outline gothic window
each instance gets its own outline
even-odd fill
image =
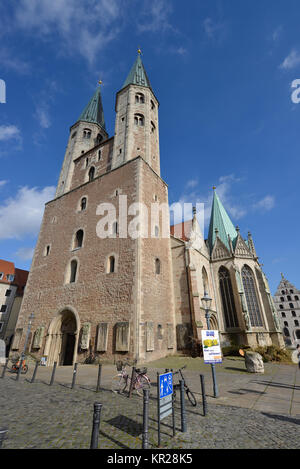
[[[280,292],[283,294],[287,293],[283,290]]]
[[[294,307],[293,303],[289,303],[289,307],[292,309],[294,309]]]
[[[252,326],[262,327],[263,325],[259,305],[255,286],[255,282],[252,271],[249,267],[245,265],[242,269],[242,276],[243,284],[249,312],[250,320]]]
[[[202,274],[203,290],[204,294],[207,293],[209,293],[208,280],[207,272],[206,271],[205,267],[203,267],[202,270]]]
[[[76,232],[74,243],[74,249],[78,249],[82,247],[83,241],[83,239],[84,233],[82,229],[81,229]]]
[[[115,271],[115,258],[114,256],[110,256],[108,260],[107,272],[110,273],[114,273]]]
[[[293,311],[291,312],[293,317],[296,317],[296,313],[297,312]]]
[[[280,301],[284,302],[284,297],[280,297]]]
[[[160,259],[156,258],[155,261],[155,272],[158,276],[160,274],[161,270],[161,264]]]
[[[219,270],[219,275],[220,289],[223,307],[225,322],[227,328],[238,327],[238,323],[236,310],[231,280],[229,270],[222,266]]]
[[[296,300],[294,301],[299,301],[299,298],[296,294],[294,298]]]
[[[95,168],[93,167],[91,167],[88,174],[89,180],[90,183],[94,178],[95,174]]]
[[[294,320],[294,322],[295,326],[299,326],[299,321],[298,320]]]
[[[292,301],[290,294],[289,296],[288,294],[287,299],[288,301]]]
[[[288,322],[286,321],[284,321],[284,325],[287,326],[288,326]]]
[[[290,335],[289,331],[287,327],[286,326],[283,330],[283,332],[286,337],[290,337]]]
[[[282,317],[286,317],[286,316],[285,312],[282,312]]]
[[[293,294],[295,292],[292,290],[290,290],[290,293]]]
[[[101,143],[102,139],[103,141],[103,136],[99,133],[97,136],[97,144]]]
[[[144,126],[144,116],[141,114],[135,114],[134,117],[134,122],[136,126]]]
[[[45,256],[48,256],[50,253],[50,245],[47,245],[45,249]]]
[[[144,95],[141,93],[137,93],[135,96],[135,103],[138,104],[143,104],[145,101]]]
[[[84,129],[83,134],[83,138],[88,139],[90,139],[91,135],[91,130],[89,129]]]
[[[72,260],[70,266],[70,279],[69,283],[74,283],[76,281],[77,271],[77,262],[76,260]]]
[[[283,305],[280,304],[279,307],[281,309],[283,309]]]
[[[87,201],[86,197],[84,197],[81,199],[80,208],[81,206],[81,211],[85,210],[87,205]]]

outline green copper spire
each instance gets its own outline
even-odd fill
[[[216,236],[216,228],[218,231],[218,236],[225,245],[230,251],[230,248],[228,238],[228,234],[234,245],[234,243],[238,234],[235,228],[222,204],[214,189],[214,194],[211,215],[209,230],[208,238],[208,242],[210,247],[210,251],[212,251],[215,242]]]
[[[96,90],[94,94],[85,108],[80,116],[78,120],[83,121],[94,123],[95,123],[99,124],[105,131],[105,126],[104,115],[101,96],[100,87],[100,85]]]
[[[128,76],[124,83],[122,88],[124,88],[128,85],[131,84],[143,86],[151,88],[151,85],[148,77],[142,62],[140,55],[141,54],[140,49],[138,55],[138,56],[133,66],[132,67]]]

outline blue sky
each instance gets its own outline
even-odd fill
[[[300,229],[299,206],[300,105],[291,101],[293,80],[300,78],[300,1],[214,0],[155,0],[151,2],[143,0],[13,0],[0,3],[0,78],[6,82],[6,103],[0,103],[0,258],[14,261],[17,267],[29,269],[45,202],[52,198],[62,164],[70,127],[75,122],[94,91],[100,76],[103,82],[102,93],[106,124],[109,134],[114,132],[115,94],[121,87],[136,57],[137,48],[141,46],[143,62],[160,105],[161,174],[169,187],[169,201],[204,202],[209,210],[214,185],[234,224],[239,224],[242,236],[251,231],[259,257],[274,293],[280,280],[280,271],[299,288],[299,273],[300,253],[297,243]]]

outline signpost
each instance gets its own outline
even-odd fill
[[[168,372],[160,375],[158,372],[157,374],[157,391],[158,413],[158,445],[160,448],[160,422],[165,418],[171,414],[173,415],[173,435],[175,430],[174,410],[173,401],[173,376],[172,372]]]

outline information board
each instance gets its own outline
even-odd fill
[[[204,363],[209,364],[222,363],[222,355],[221,351],[219,338],[219,334],[217,330],[201,330],[202,338],[202,345],[203,349]]]

